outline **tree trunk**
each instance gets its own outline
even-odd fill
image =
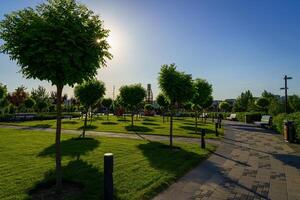
[[[109,110],[107,108],[107,122],[109,119]]]
[[[198,124],[197,117],[197,112],[195,112],[195,134],[197,134],[197,122]]]
[[[61,146],[60,142],[61,134],[61,108],[62,98],[61,100],[62,94],[63,86],[57,85],[57,113],[56,132],[55,142],[56,160],[56,191],[57,193],[61,193],[62,191],[62,177],[61,160]]]
[[[171,111],[170,114],[170,148],[172,151],[173,145],[173,111]]]
[[[85,118],[83,130],[82,135],[83,139],[85,136],[85,132],[87,123],[88,111],[87,109],[86,111]]]
[[[131,125],[133,128],[133,122],[134,114],[132,110],[131,117]]]
[[[165,123],[165,116],[164,112],[162,113],[163,117],[163,123]]]

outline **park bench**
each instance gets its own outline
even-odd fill
[[[236,120],[236,114],[230,114],[230,116],[225,118],[228,120]]]
[[[271,127],[272,123],[272,116],[268,115],[264,115],[261,117],[261,121],[254,122],[256,125],[265,127],[266,126]]]

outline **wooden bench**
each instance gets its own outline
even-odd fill
[[[225,118],[228,120],[236,120],[236,114],[230,114],[230,116]]]
[[[261,117],[261,121],[253,122],[257,125],[260,126],[266,126],[271,127],[272,123],[272,116],[268,115],[264,115]]]

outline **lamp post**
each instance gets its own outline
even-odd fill
[[[285,82],[285,86],[279,89],[284,90],[285,90],[285,113],[288,113],[288,98],[287,91],[288,89],[287,84],[287,80],[293,79],[291,78],[293,77],[288,77],[286,74],[283,79],[284,79]]]

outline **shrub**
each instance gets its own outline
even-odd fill
[[[280,114],[274,117],[273,122],[273,128],[278,132],[282,134],[283,132],[283,126],[284,120],[289,120],[294,121],[295,128],[296,132],[296,139],[299,144],[300,140],[300,112],[294,112],[296,113],[286,114]]]
[[[253,123],[255,121],[259,121],[261,120],[261,116],[264,115],[260,112],[239,112],[235,113],[237,114],[236,116],[238,121],[242,122]],[[246,117],[247,115],[247,119],[245,119]]]

